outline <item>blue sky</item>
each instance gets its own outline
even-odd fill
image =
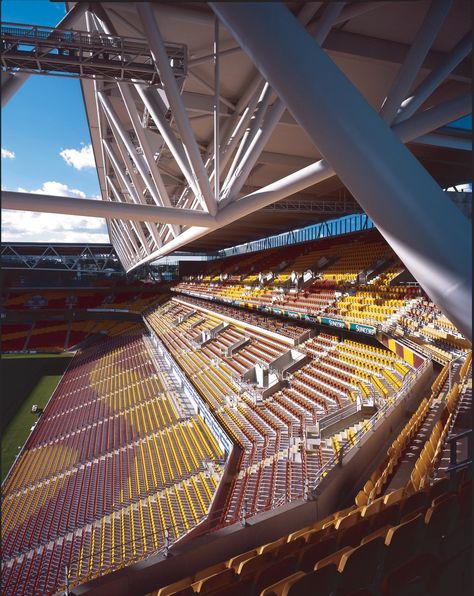
[[[90,146],[90,138],[80,86],[78,79],[32,75],[10,101],[2,111],[1,145],[2,149],[2,188],[13,190],[23,189],[29,191],[75,197],[99,197],[98,180]],[[2,214],[2,241],[73,241],[96,242],[109,241],[104,220],[100,219],[4,210]],[[52,3],[47,0],[2,0],[2,21],[55,26],[66,13],[64,2]]]

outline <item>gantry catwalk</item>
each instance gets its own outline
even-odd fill
[[[125,268],[130,270],[185,246],[203,251],[264,236],[268,227],[295,228],[308,223],[308,210],[293,214],[262,210],[295,194],[301,202],[329,202],[346,196],[367,213],[413,275],[432,298],[470,339],[471,335],[471,239],[468,221],[440,190],[469,178],[465,164],[470,143],[445,125],[470,113],[470,3],[466,0],[421,0],[408,4],[395,2],[221,3],[183,4],[67,2],[69,11],[56,29],[86,31],[95,40],[129,39],[113,60],[118,66],[135,58],[125,53],[133,38],[148,48],[157,76],[153,81],[122,72],[119,78],[84,75],[81,81],[103,201],[93,201],[2,192],[3,207],[106,217],[110,238]],[[3,103],[7,102],[30,74],[21,70],[3,73]],[[169,43],[186,45],[187,74],[177,74],[175,60],[168,50]],[[315,213],[310,222],[325,218],[324,210]]]

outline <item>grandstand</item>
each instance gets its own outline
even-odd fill
[[[2,243],[0,256],[3,272],[0,294],[1,354],[13,357],[68,353],[72,358],[44,408],[35,404],[33,426],[18,409],[16,422],[29,432],[2,484],[2,595],[294,596],[352,596],[469,595],[472,591],[472,352],[469,262],[471,194],[455,188],[469,181],[467,132],[455,122],[470,113],[469,3],[416,0],[412,2],[159,3],[65,2],[67,13],[56,28],[2,22],[2,107],[32,74],[80,78],[102,197],[95,201],[1,190],[3,208],[105,217],[111,244]],[[178,265],[159,264],[169,254]]]

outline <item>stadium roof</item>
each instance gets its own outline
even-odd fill
[[[422,0],[410,3],[390,2],[347,3],[323,45],[332,60],[361,92],[375,110],[379,110],[427,13],[430,2]],[[213,96],[214,67],[212,58],[214,38],[214,13],[205,3],[155,3],[154,11],[165,42],[185,43],[188,51],[188,69],[182,95],[194,136],[202,152],[213,143]],[[269,207],[235,221],[185,245],[187,251],[211,251],[361,210],[336,175],[282,201],[277,207]],[[238,194],[245,195],[321,159],[321,153],[286,109]],[[437,136],[408,144],[410,149],[443,188],[470,180],[469,152],[465,150],[468,133],[441,128]],[[228,30],[221,25],[220,37],[220,63],[221,127],[229,120],[257,74],[256,68]],[[462,0],[453,4],[414,82],[414,88],[433,70],[470,30],[469,3]],[[82,83],[103,197],[112,194],[105,177],[114,176],[113,167],[102,148],[100,132],[118,149],[112,128],[101,110],[99,120],[92,81],[83,79]],[[464,58],[422,107],[426,109],[470,90],[471,76],[469,58]],[[142,37],[143,27],[134,4],[106,2],[103,7],[117,35]],[[160,152],[158,164],[170,198],[178,195],[184,178],[171,153],[164,147]],[[112,106],[127,132],[134,133],[119,87],[102,81],[97,86],[106,90]],[[321,17],[324,3],[312,3],[316,9],[307,29]],[[152,127],[146,134],[160,146],[160,136]],[[287,5],[295,15],[304,4],[288,1]],[[132,94],[139,113],[143,113],[143,105],[138,95]],[[75,26],[86,29],[85,16]],[[277,97],[275,92],[270,99],[271,104]]]

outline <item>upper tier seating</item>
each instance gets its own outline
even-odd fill
[[[194,279],[183,281],[175,287],[175,291],[203,296],[212,296],[222,301],[237,300],[246,304],[276,306],[298,312],[341,318],[350,322],[378,325],[392,319],[403,307],[406,301],[420,292],[419,288],[409,288],[389,285],[404,268],[388,245],[375,233],[362,233],[354,236],[349,244],[347,238],[329,238],[299,245],[288,246],[284,252],[279,249],[261,252],[261,258],[243,257],[238,267],[240,272],[251,266],[248,275],[224,277],[216,276],[199,276]],[[309,269],[315,274],[309,286],[301,287],[290,281],[294,272],[298,278]],[[259,274],[266,275],[270,271],[274,275],[262,285],[259,281]],[[355,293],[347,293],[347,285],[362,284]],[[225,259],[220,261],[222,270],[226,270]],[[376,275],[371,273],[381,267],[383,271]],[[365,274],[371,274],[372,278],[367,283]],[[335,292],[342,292],[342,297]],[[386,264],[392,263],[388,269]]]
[[[1,348],[3,352],[20,351],[57,352],[74,348],[87,339],[98,337],[104,334],[113,336],[125,333],[130,334],[141,332],[142,328],[140,324],[134,323],[129,321],[103,320],[94,319],[81,321],[62,323],[55,321],[37,321],[33,324],[23,325],[2,325],[2,333]]]
[[[425,355],[432,354],[436,361],[443,363],[470,347],[470,343],[425,295],[417,283],[407,283],[405,267],[377,231],[372,230],[342,237],[328,238],[240,257],[241,262],[234,256],[207,264],[206,268],[219,264],[221,271],[233,271],[232,275],[197,276],[186,278],[171,289],[178,293],[224,303],[233,303],[241,307],[277,313],[288,318],[325,317],[342,320],[349,324],[369,325],[415,341],[423,346]],[[232,267],[227,268],[226,262],[233,263]],[[399,276],[406,281],[397,282]]]
[[[268,330],[293,339],[297,339],[307,331],[307,327],[293,323],[282,321],[275,317],[270,317],[263,314],[258,315],[248,311],[234,307],[213,302],[212,309],[214,312],[223,314],[228,316]],[[197,298],[186,296],[181,296],[180,299],[190,304],[195,304],[204,308],[208,308],[209,304],[204,300]]]
[[[23,350],[29,332],[31,328],[31,324],[1,324],[1,340],[0,346],[2,352],[17,351]]]

